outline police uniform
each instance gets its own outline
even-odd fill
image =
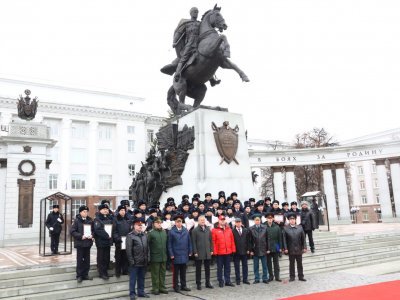
[[[51,242],[51,248],[52,254],[59,254],[58,249],[59,243],[59,239],[62,229],[62,225],[64,221],[62,214],[59,212],[55,212],[54,210],[55,208],[59,208],[59,205],[53,205],[53,211],[48,214],[46,221],[46,225],[49,230],[50,234]]]

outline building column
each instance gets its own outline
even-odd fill
[[[254,171],[257,176],[255,184],[253,181],[253,184],[257,192],[257,198],[258,196],[260,200],[262,198],[261,195],[261,186],[263,179],[263,173],[261,169],[262,168],[257,167],[253,167],[252,169],[251,167],[252,177]]]
[[[297,201],[296,185],[295,182],[294,166],[287,166],[285,167],[286,173],[286,183],[287,193],[287,197],[286,201],[289,203],[293,201]]]
[[[344,167],[345,163],[337,163],[336,165],[335,163],[336,169],[336,176],[337,188],[339,207],[340,218],[339,222],[345,224],[351,224],[350,211],[347,186]]]
[[[367,161],[363,161],[364,180],[366,193],[367,199],[367,203],[369,204],[373,204],[374,202],[374,195],[372,178],[371,173],[372,175],[371,161],[369,160]]]
[[[68,194],[67,190],[70,190],[70,163],[71,141],[71,132],[72,120],[67,118],[63,118],[62,121],[60,140],[58,143],[62,143],[59,146],[60,152],[59,156],[60,160],[60,179],[58,189],[62,192]]]
[[[0,248],[5,246],[4,245],[5,227],[6,199],[6,182],[7,170],[6,166],[8,161],[4,159],[0,161]]]
[[[96,176],[98,175],[97,168],[97,155],[98,149],[97,151],[98,129],[98,122],[93,120],[89,122],[89,128],[88,137],[89,141],[88,148],[88,170],[87,186],[86,188],[89,195],[94,195],[96,190],[97,190],[96,185]]]
[[[387,171],[385,163],[385,159],[376,159],[375,161],[377,169],[377,172],[379,184],[379,192],[381,211],[382,218],[382,222],[392,222],[394,221],[391,203],[389,187],[387,175]]]
[[[279,200],[281,203],[285,198],[284,193],[283,178],[282,173],[281,171],[282,167],[272,167],[273,174],[274,194],[274,200]]]
[[[389,158],[391,174],[392,181],[392,185],[394,200],[395,205],[396,217],[398,220],[400,217],[400,158]]]
[[[336,202],[334,188],[332,173],[332,165],[328,164],[330,165],[322,165],[323,171],[323,176],[324,192],[326,196],[327,204],[328,216],[330,224],[338,224],[337,211],[336,206]]]

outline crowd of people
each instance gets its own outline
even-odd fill
[[[206,193],[202,202],[199,194],[193,195],[191,201],[188,195],[183,195],[179,204],[172,198],[168,198],[164,206],[147,207],[146,202],[139,201],[136,207],[131,209],[129,200],[122,200],[116,211],[111,211],[109,201],[103,199],[93,220],[88,215],[89,207],[81,206],[70,231],[77,251],[77,281],[89,280],[90,250],[94,241],[97,249],[97,269],[100,277],[105,280],[109,279],[108,270],[110,262],[111,245],[115,245],[115,276],[130,275],[129,289],[131,299],[150,296],[144,290],[145,271],[150,267],[152,286],[152,294],[168,293],[165,283],[166,269],[173,271],[173,287],[175,292],[190,291],[186,279],[186,270],[189,260],[194,260],[196,285],[197,289],[214,288],[210,280],[210,266],[216,262],[218,286],[222,288],[226,286],[232,287],[242,284],[251,284],[248,279],[248,259],[253,259],[254,284],[262,283],[267,284],[272,280],[281,281],[279,261],[283,254],[288,254],[289,260],[290,282],[295,280],[295,261],[297,265],[297,276],[300,281],[306,281],[303,274],[302,255],[307,251],[306,236],[308,236],[311,252],[315,251],[312,233],[318,226],[318,217],[309,208],[308,202],[301,202],[301,209],[297,209],[297,200],[290,203],[284,202],[280,204],[278,200],[271,201],[270,197],[257,201],[253,197],[243,203],[237,197],[237,193],[232,193],[229,198],[221,191],[216,199],[212,199],[211,193]],[[231,263],[233,259],[235,274],[231,276]],[[203,286],[202,273],[203,265],[205,281]]]

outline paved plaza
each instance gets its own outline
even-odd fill
[[[301,282],[297,280],[289,283],[287,276],[283,276],[283,282],[274,281],[267,285],[263,283],[220,288],[213,282],[215,288],[211,290],[204,288],[200,291],[196,290],[193,282],[190,283],[192,291],[184,294],[179,294],[172,291],[167,295],[149,295],[154,299],[232,299],[239,296],[249,299],[275,299],[345,288],[389,281],[400,280],[400,260],[399,256],[377,262],[372,261],[367,265],[358,266],[350,264],[342,270],[314,272],[307,273],[307,268],[305,268],[305,276],[308,282]],[[38,245],[31,241],[25,241],[31,245],[14,244],[0,249],[0,271],[8,272],[26,270],[45,269],[49,267],[75,267],[75,251],[70,255],[63,255],[44,257],[40,256]],[[331,231],[339,236],[347,238],[351,236],[367,236],[371,237],[384,233],[400,233],[400,223],[380,223],[378,224],[360,224],[331,226]],[[116,280],[113,284],[122,285],[122,291],[120,295],[107,298],[107,293],[103,293],[99,299],[128,299],[128,297],[120,297],[125,294],[124,288],[126,284],[126,294],[128,294],[128,284],[126,277],[123,282]],[[91,252],[91,263],[95,265],[96,257],[96,251],[94,247]],[[146,278],[146,290],[150,293],[150,280]],[[323,235],[327,228],[322,226],[321,231],[315,233]],[[282,262],[286,261],[287,257],[283,255]],[[314,254],[308,253],[304,256],[311,256]],[[75,299],[83,298],[78,295]],[[166,274],[171,277],[171,272]],[[92,295],[89,299],[95,299]],[[249,271],[252,273],[252,266]],[[318,253],[318,243],[316,247]]]

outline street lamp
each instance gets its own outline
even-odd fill
[[[353,219],[355,219],[355,224],[357,224],[357,213],[359,212],[360,208],[356,206],[355,207],[351,207],[350,212],[353,216]],[[354,216],[355,214],[355,218]]]
[[[374,210],[377,215],[377,221],[379,224],[380,220],[381,212],[381,208],[374,208]]]

